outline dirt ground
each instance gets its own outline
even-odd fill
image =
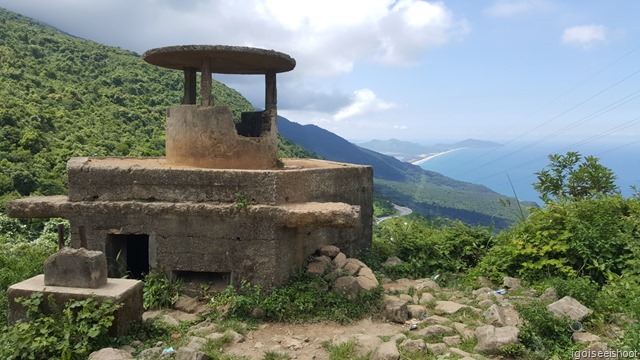
[[[225,353],[244,356],[249,359],[261,359],[265,352],[272,351],[287,354],[295,359],[328,359],[328,353],[323,347],[323,343],[330,340],[336,343],[341,343],[358,334],[364,334],[376,336],[392,336],[401,332],[405,329],[402,325],[368,319],[364,319],[352,324],[344,325],[335,323],[295,324],[270,323],[261,325],[259,329],[251,331],[245,335],[245,341],[225,348]]]

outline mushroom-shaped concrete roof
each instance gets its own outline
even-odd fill
[[[143,56],[144,60],[151,64],[162,67],[181,70],[188,68],[201,69],[204,59],[209,59],[211,71],[212,73],[233,74],[261,74],[287,72],[293,69],[296,64],[295,60],[286,54],[272,50],[248,47],[217,45],[185,45],[157,48],[146,51]]]

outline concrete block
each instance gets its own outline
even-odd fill
[[[122,306],[115,313],[114,322],[108,333],[112,336],[122,336],[126,334],[134,323],[142,321],[143,305],[143,283],[137,280],[121,279],[114,279],[110,278],[104,286],[95,289],[53,286],[46,286],[44,282],[44,275],[41,274],[13,285],[8,288],[9,311],[8,322],[12,324],[21,319],[26,319],[26,309],[14,300],[19,297],[29,297],[35,293],[42,293],[44,299],[41,310],[45,313],[51,313],[57,310],[48,304],[47,299],[51,296],[55,304],[64,304],[71,300],[82,300],[92,297],[100,302],[109,299]]]
[[[97,288],[107,283],[107,264],[104,252],[88,250],[83,248],[75,249],[65,247],[56,253],[51,255],[44,263],[44,284],[48,286],[58,286],[88,288]]]

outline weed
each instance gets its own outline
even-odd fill
[[[72,300],[66,303],[62,309],[58,308],[51,297],[47,301],[47,307],[52,309],[52,315],[47,315],[41,312],[40,308],[44,301],[42,294],[35,294],[28,298],[17,298],[16,302],[25,307],[28,320],[9,327],[4,327],[0,333],[0,358],[9,359],[41,359],[50,358],[73,359],[86,359],[90,352],[108,343],[109,339],[107,333],[113,322],[115,312],[119,306],[108,300],[100,303],[92,298],[81,300]]]
[[[355,342],[351,341],[347,341],[338,345],[334,345],[329,342],[324,342],[323,346],[329,353],[329,360],[342,360],[346,359],[359,360],[367,360],[370,356],[366,355],[359,356],[356,351],[356,347]]]
[[[290,360],[292,359],[289,355],[272,351],[267,351],[263,356],[262,360]]]
[[[236,208],[239,210],[246,210],[249,205],[253,205],[257,202],[253,199],[248,199],[244,193],[242,192],[238,192],[236,193],[235,194],[235,200]]]
[[[169,279],[164,271],[159,270],[146,275],[144,279],[143,298],[143,305],[145,309],[155,309],[172,307],[171,306],[178,300],[181,283],[176,279]]]

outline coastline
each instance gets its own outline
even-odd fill
[[[416,165],[420,165],[432,159],[445,154],[453,152],[458,150],[465,149],[464,147],[460,148],[456,148],[448,150],[442,152],[426,154],[419,156],[425,156],[420,159],[415,161],[411,161],[411,164]]]

